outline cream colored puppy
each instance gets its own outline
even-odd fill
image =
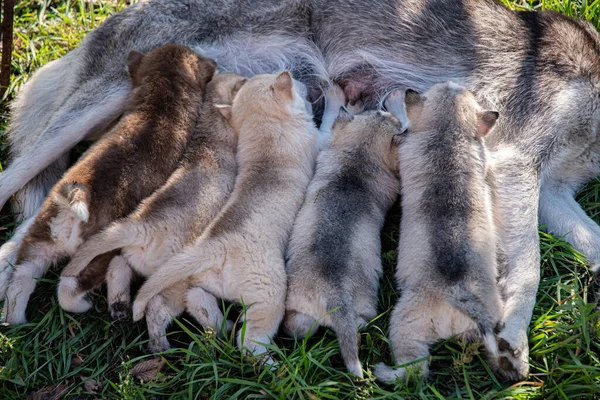
[[[265,346],[276,332],[284,315],[286,290],[284,256],[294,219],[303,201],[306,189],[313,174],[319,134],[305,105],[305,90],[301,84],[293,80],[287,71],[277,75],[257,75],[243,86],[234,100],[231,111],[231,124],[238,134],[238,173],[233,192],[225,207],[198,240],[171,259],[166,267],[159,270],[142,286],[133,307],[134,321],[142,317],[151,298],[180,281],[191,278],[192,285],[197,286],[218,297],[248,305],[245,315],[246,332],[238,335],[238,346],[248,348],[254,355],[266,352]]]
[[[233,98],[247,78],[235,74],[219,74],[208,83],[199,118],[183,158],[182,164],[173,174],[164,186],[147,199],[129,216],[112,224],[102,232],[92,237],[82,245],[64,270],[62,279],[74,279],[78,276],[85,275],[86,265],[98,255],[120,248],[121,255],[114,257],[109,266],[106,278],[111,315],[116,318],[125,316],[130,304],[130,283],[133,273],[148,277],[176,253],[198,236],[216,216],[226,202],[232,190],[237,168],[235,157],[237,138],[227,119],[230,115],[227,107],[231,105]],[[148,313],[151,337],[150,347],[154,352],[168,348],[167,339],[155,337],[152,333],[164,331],[171,320],[170,316],[180,315],[183,310],[187,286],[170,292],[173,296],[164,300],[169,312]],[[202,312],[195,316],[203,326],[219,329],[222,315],[213,296],[206,308],[217,311],[221,316],[215,316],[210,312]],[[86,290],[62,292],[58,294],[78,297],[86,294]],[[158,315],[162,316],[158,328],[155,319]]]

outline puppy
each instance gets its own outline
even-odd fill
[[[284,328],[290,335],[304,337],[312,326],[323,325],[336,331],[342,355],[348,370],[356,376],[363,378],[361,363],[358,358],[358,327],[367,323],[377,315],[377,292],[382,271],[380,234],[387,212],[394,203],[400,190],[398,171],[398,145],[400,138],[401,126],[391,114],[378,111],[370,111],[353,117],[348,115],[338,118],[333,128],[333,137],[329,148],[319,155],[315,177],[311,182],[302,208],[295,222],[288,250],[288,288]]]
[[[174,316],[179,315],[185,307],[204,326],[209,326],[219,332],[223,323],[223,316],[215,297],[200,287],[190,285],[188,279],[164,290],[149,301],[147,308],[146,317],[150,339],[149,347],[151,351],[156,352],[162,351],[170,347],[165,335],[166,329]],[[332,84],[325,93],[326,106],[323,121],[320,127],[318,144],[320,149],[328,146],[331,138],[331,128],[339,112],[340,107],[345,106],[345,95],[339,86]],[[229,321],[225,321],[227,330],[231,329],[233,324]],[[219,109],[227,112],[227,107]]]
[[[490,357],[497,356],[498,351],[494,330],[501,317],[502,304],[497,282],[497,262],[496,237],[493,215],[492,194],[488,185],[489,171],[483,138],[493,128],[499,113],[481,110],[472,93],[454,83],[443,83],[434,86],[422,96],[412,91],[407,91],[404,102],[409,129],[400,147],[400,173],[402,185],[402,212],[396,278],[401,296],[391,315],[390,336],[395,362],[403,364],[419,360],[415,365],[393,369],[379,365],[374,374],[383,381],[392,381],[397,377],[406,377],[408,368],[416,369],[424,376],[428,373],[429,346],[439,340],[470,331],[479,331]]]
[[[26,322],[25,311],[28,300],[35,286],[35,279],[41,277],[51,265],[73,255],[83,241],[115,220],[132,212],[139,202],[163,185],[178,165],[194,126],[205,87],[215,72],[216,64],[213,60],[201,57],[185,46],[167,45],[154,50],[145,55],[132,50],[128,59],[128,67],[134,89],[129,99],[126,113],[110,134],[91,148],[75,166],[71,168],[52,190],[42,209],[24,238],[17,255],[17,264],[7,291],[3,315],[6,322],[13,324]],[[104,274],[93,270],[104,270],[111,256],[103,255],[104,262],[97,262],[79,280],[73,279],[67,283],[77,286],[61,287],[61,291],[90,289],[101,282]],[[82,312],[92,306],[85,299],[73,303],[61,301],[61,306],[67,310]],[[100,282],[95,281],[101,276]]]
[[[165,267],[153,274],[140,290],[133,306],[134,321],[142,317],[151,298],[166,288],[191,276],[193,286],[198,286],[218,297],[248,305],[245,315],[245,334],[243,328],[238,335],[238,344],[254,354],[265,353],[265,347],[276,332],[284,315],[286,290],[284,255],[295,217],[303,201],[306,189],[312,177],[317,153],[318,132],[305,105],[303,85],[293,80],[287,71],[277,75],[258,75],[248,81],[240,90],[233,102],[231,122],[239,137],[237,155],[239,173],[232,194],[225,207],[197,241],[172,258]]]
[[[108,297],[112,318],[124,317],[130,305],[130,283],[133,271],[147,278],[171,257],[201,233],[224,205],[233,187],[236,171],[235,151],[237,138],[225,117],[229,117],[228,109],[236,93],[245,81],[244,77],[234,74],[219,74],[207,86],[199,118],[181,164],[164,186],[142,202],[135,212],[126,218],[115,222],[103,231],[93,236],[82,245],[64,270],[65,280],[76,279],[74,275],[85,276],[86,265],[98,255],[120,248],[121,255],[112,259],[107,272]],[[172,292],[178,298],[170,300],[174,307],[170,307],[168,315],[179,315],[182,311],[184,289]],[[87,294],[85,290],[72,290],[64,292],[59,291],[59,297],[63,297],[62,302],[74,304],[73,300],[65,301],[64,296],[70,296],[81,299]],[[160,347],[153,339],[149,345],[153,351],[165,349],[165,342]],[[159,324],[166,329],[171,318]],[[205,325],[204,313],[199,315],[200,322]],[[77,282],[66,287],[82,287]]]

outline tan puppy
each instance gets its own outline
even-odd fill
[[[126,218],[115,222],[103,231],[93,236],[82,245],[62,274],[85,276],[86,265],[98,255],[121,248],[121,255],[112,259],[107,272],[107,286],[111,315],[116,318],[125,316],[130,304],[130,282],[134,271],[147,278],[185,245],[197,237],[215,217],[224,205],[232,190],[237,168],[235,157],[237,141],[234,131],[219,110],[223,110],[228,117],[226,105],[231,105],[234,96],[246,80],[243,76],[232,74],[219,74],[207,86],[199,118],[183,158],[182,164],[173,174],[164,186],[142,202],[135,212]],[[168,300],[173,305],[164,316],[181,315],[185,290],[172,291],[176,298]],[[87,291],[62,291],[58,291],[63,303],[75,303],[75,300],[65,300],[66,295],[82,299]],[[154,352],[169,346],[165,339],[161,346],[154,339],[149,345]],[[202,325],[206,325],[207,317],[202,313],[197,316]],[[169,317],[159,325],[166,329],[170,321]],[[78,278],[66,275],[60,283]],[[65,285],[69,287],[79,287],[76,282]],[[156,318],[151,312],[148,317]],[[217,304],[213,296],[212,303]]]
[[[330,146],[319,155],[315,176],[311,182],[303,205],[295,222],[288,250],[288,288],[284,326],[288,333],[297,337],[304,337],[310,329],[316,330],[319,324],[329,327],[335,331],[346,366],[350,372],[359,377],[363,376],[361,363],[358,358],[358,327],[367,323],[377,315],[377,292],[382,271],[380,233],[387,212],[397,198],[400,188],[398,172],[398,145],[400,138],[401,126],[391,114],[379,111],[369,111],[354,117],[347,115],[339,117],[333,127],[333,138]]]
[[[238,334],[238,345],[247,347],[254,354],[265,353],[267,344],[276,332],[284,315],[286,288],[284,256],[294,219],[303,201],[306,189],[313,174],[317,148],[318,133],[305,106],[305,94],[303,85],[293,80],[287,71],[277,75],[258,75],[248,81],[241,89],[233,102],[231,122],[239,137],[237,157],[239,170],[233,192],[225,207],[198,240],[168,261],[169,265],[153,274],[139,292],[133,307],[134,321],[142,317],[151,298],[174,284],[192,276],[193,286],[199,286],[218,297],[244,303],[248,308],[245,315],[245,336]]]
[[[25,310],[29,298],[35,287],[35,279],[41,277],[51,265],[73,255],[83,241],[115,220],[132,212],[139,202],[163,185],[178,165],[194,126],[206,83],[212,78],[217,64],[213,60],[201,57],[185,46],[167,45],[154,50],[145,55],[134,51],[129,54],[128,66],[134,89],[130,96],[125,115],[109,135],[91,148],[75,166],[71,168],[52,190],[19,248],[16,267],[7,291],[3,315],[6,322],[13,324],[26,322]],[[103,281],[104,273],[94,272],[83,277],[72,290],[90,289]],[[64,309],[81,312],[87,310],[92,305],[85,300],[74,303],[61,303]],[[95,269],[103,271],[108,263],[94,262]],[[111,256],[103,255],[106,262]]]
[[[396,364],[415,363],[395,369],[381,365],[376,368],[375,375],[383,381],[394,381],[397,377],[406,378],[408,369],[414,369],[424,376],[428,373],[429,346],[437,341],[467,332],[478,332],[493,363],[498,361],[498,347],[493,332],[501,318],[502,303],[497,282],[497,244],[493,213],[492,194],[489,184],[488,158],[483,139],[494,126],[499,113],[482,110],[471,92],[453,83],[436,84],[424,96],[408,90],[404,101],[409,126],[400,148],[400,172],[402,183],[402,210],[396,279],[401,296],[391,315],[389,334]]]

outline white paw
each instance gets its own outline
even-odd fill
[[[347,101],[345,94],[342,88],[338,84],[333,83],[332,85],[328,87],[325,93],[326,102],[325,106],[327,110],[333,111],[337,113],[341,107],[345,106]]]
[[[5,323],[9,325],[19,325],[24,324],[28,322],[26,317],[25,312],[14,312],[13,310],[9,310],[8,306],[8,302],[9,301],[5,300],[4,305],[2,312],[2,317],[0,323]]]
[[[364,375],[363,374],[362,365],[359,360],[354,363],[345,365],[350,373],[358,378],[363,379]]]
[[[144,317],[146,309],[145,308],[145,304],[143,307],[140,302],[136,301],[134,301],[132,309],[132,317],[134,322],[136,322],[140,320]]]
[[[395,369],[388,366],[383,363],[377,363],[373,368],[373,373],[378,380],[387,383],[393,383],[399,378],[404,380],[406,377],[406,370],[403,368],[399,368]]]
[[[353,104],[347,104],[345,108],[346,108],[347,112],[352,115],[357,115],[363,112],[364,110],[364,104],[362,100],[358,100]]]
[[[405,111],[404,103],[405,95],[405,91],[400,89],[396,89],[391,92],[385,99],[384,104],[385,109],[393,115],[399,120],[403,127],[407,126],[408,120]]]
[[[83,313],[88,311],[92,307],[92,303],[86,299],[86,293],[79,290],[77,277],[61,277],[58,288],[58,298],[60,306],[66,311],[76,313]]]

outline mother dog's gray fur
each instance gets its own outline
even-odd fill
[[[424,91],[438,81],[452,80],[477,92],[483,106],[501,111],[504,119],[487,143],[492,149],[508,143],[522,155],[518,161],[504,160],[502,174],[520,178],[502,190],[503,202],[520,206],[520,218],[506,221],[508,236],[507,272],[502,288],[508,299],[500,335],[525,362],[528,356],[526,332],[539,279],[538,200],[540,221],[553,231],[562,235],[589,258],[595,270],[600,263],[600,229],[572,198],[576,190],[600,172],[598,129],[600,40],[592,25],[551,12],[515,13],[490,0],[327,0],[198,1],[154,0],[132,6],[115,15],[90,34],[77,50],[41,69],[22,90],[13,106],[13,116],[9,129],[14,158],[12,164],[0,176],[0,203],[42,171],[18,196],[25,217],[32,217],[65,164],[60,155],[93,131],[85,127],[92,126],[101,129],[116,117],[129,90],[123,60],[129,49],[146,50],[168,42],[183,43],[217,60],[224,70],[243,73],[272,72],[284,66],[291,68],[295,76],[313,88],[331,78],[345,85],[348,94],[372,106],[391,88],[402,86]],[[8,267],[11,253],[7,249],[0,271]],[[66,69],[71,74],[54,79]]]

